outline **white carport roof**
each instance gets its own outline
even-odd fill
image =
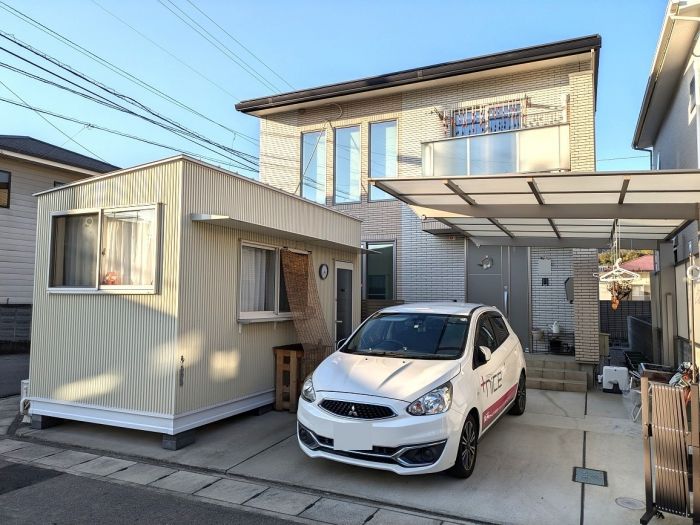
[[[536,246],[603,247],[609,244],[614,225],[618,224],[624,247],[655,248],[658,242],[669,239],[689,220],[697,219],[700,200],[700,170],[672,170],[666,171],[573,173],[444,177],[423,177],[371,179],[370,183],[410,205],[419,217],[435,219],[481,244]]]

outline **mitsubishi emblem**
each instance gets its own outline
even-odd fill
[[[359,416],[356,410],[355,405],[352,405],[348,413],[348,416],[351,417],[359,417]]]

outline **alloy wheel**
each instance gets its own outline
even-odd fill
[[[464,427],[460,442],[462,451],[461,460],[464,467],[467,471],[471,470],[476,457],[476,431],[474,423],[472,419],[468,418]]]

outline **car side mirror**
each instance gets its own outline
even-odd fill
[[[485,362],[486,362],[490,361],[492,354],[492,352],[488,347],[484,346],[480,346],[479,349],[484,358]]]
[[[344,338],[337,341],[336,346],[336,350],[339,350],[347,340],[347,338]]]

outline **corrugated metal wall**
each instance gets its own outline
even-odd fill
[[[187,412],[273,389],[274,373],[273,346],[298,342],[292,321],[237,324],[237,298],[241,240],[311,251],[316,269],[322,263],[327,263],[331,272],[326,280],[317,279],[320,297],[328,327],[333,332],[335,306],[334,291],[334,260],[355,263],[354,279],[355,299],[354,325],[360,321],[360,286],[359,253],[354,249],[343,250],[326,248],[318,245],[201,223],[192,223],[190,213],[214,213],[275,223],[285,230],[336,240],[341,235],[350,246],[359,246],[359,223],[261,186],[240,180],[202,165],[186,162],[183,177],[182,253],[180,293],[179,354],[185,357],[184,385],[176,388],[176,413]]]
[[[31,396],[41,398],[120,409],[171,414],[174,408],[174,391],[177,374],[175,362],[179,264],[180,184],[183,161],[177,160],[63,189],[39,196],[33,321],[30,370]],[[162,256],[160,293],[153,295],[75,294],[47,293],[46,288],[49,259],[50,215],[51,211],[144,204],[162,202]]]

